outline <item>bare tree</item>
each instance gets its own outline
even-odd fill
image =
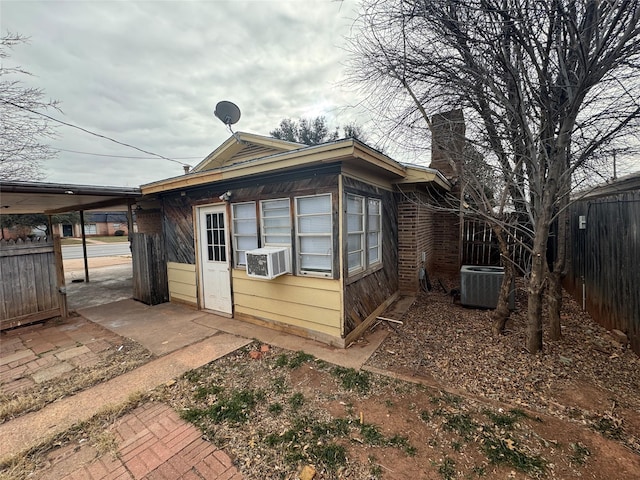
[[[542,305],[544,288],[551,282],[551,291],[557,300],[564,259],[559,256],[552,268],[547,264],[546,256],[550,225],[566,209],[572,189],[586,168],[603,168],[597,162],[608,149],[625,143],[637,130],[640,113],[640,0],[368,0],[365,4],[351,43],[352,50],[351,77],[367,94],[372,105],[397,133],[402,127],[409,138],[428,133],[430,127],[427,113],[463,107],[470,126],[467,134],[505,183],[511,207],[527,217],[530,228],[532,261],[528,279],[527,349],[534,354],[542,349]]]
[[[9,33],[0,38],[0,117],[1,121],[0,150],[0,180],[34,180],[42,177],[41,162],[55,157],[56,152],[45,142],[55,136],[55,129],[44,117],[37,115],[39,111],[58,108],[56,101],[46,100],[42,89],[25,86],[19,77],[31,75],[20,67],[6,67],[6,60],[10,55],[10,51],[15,45],[27,42],[27,38],[21,35]]]

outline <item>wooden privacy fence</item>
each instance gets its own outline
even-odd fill
[[[61,252],[59,242],[54,246],[54,242],[43,237],[35,237],[35,239],[0,241],[0,329],[5,329],[54,317],[59,315],[66,316],[66,297],[60,292],[60,288],[64,287]],[[56,263],[56,256],[60,258]]]
[[[583,304],[595,320],[608,329],[617,329],[626,333],[634,351],[640,355],[640,191],[635,190],[576,202],[569,209],[570,225],[568,235],[568,270],[565,280],[565,287],[579,303]]]
[[[134,233],[131,240],[133,276],[133,298],[151,306],[169,301],[167,270],[166,260],[164,250],[164,244],[161,236],[157,234]]]
[[[462,225],[462,265],[482,265],[501,266],[500,252],[497,238],[493,230],[489,224],[481,220],[465,218]],[[529,244],[523,233],[519,232],[515,227],[509,227],[509,233],[507,239],[512,259],[520,270],[521,273],[527,271],[530,267],[530,255],[525,245]]]

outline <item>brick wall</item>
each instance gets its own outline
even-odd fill
[[[405,194],[399,205],[399,290],[404,294],[416,293],[421,289],[419,276],[420,270],[424,266],[432,282],[437,278],[448,278],[458,275],[460,267],[460,222],[458,214],[434,210],[428,205],[433,205],[434,199],[424,192],[414,192],[410,195]],[[423,263],[423,252],[425,259]]]
[[[429,263],[434,257],[434,251],[436,232],[433,227],[434,210],[429,206],[432,201],[426,193],[415,191],[410,193],[405,192],[399,206],[399,290],[404,294],[417,293],[420,289],[420,269],[424,267],[428,269]],[[425,259],[423,263],[423,253]]]
[[[424,267],[432,281],[438,278],[447,278],[459,275],[460,263],[460,220],[456,201],[451,202],[451,195],[460,198],[460,190],[458,178],[463,168],[463,155],[466,144],[464,118],[461,110],[435,115],[432,119],[432,161],[430,167],[438,169],[454,186],[447,202],[434,192],[417,190],[409,192],[404,191],[398,207],[399,243],[399,290],[403,293],[417,293],[420,289],[419,270]],[[451,211],[434,209],[435,204]],[[423,263],[423,252],[426,259]]]
[[[439,212],[434,215],[432,223],[434,233],[432,254],[427,261],[427,270],[431,278],[458,276],[460,268],[460,219],[458,214],[446,212]]]
[[[398,258],[399,280],[399,290],[404,293],[418,292],[418,265],[416,256],[417,248],[418,220],[418,207],[417,203],[411,201],[411,198],[403,197],[402,201],[398,203]]]

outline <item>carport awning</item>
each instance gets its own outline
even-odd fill
[[[133,204],[141,195],[140,189],[136,187],[99,186],[17,181],[0,181],[0,214],[33,214],[37,213],[52,214],[75,211],[118,210],[127,210],[129,205]]]

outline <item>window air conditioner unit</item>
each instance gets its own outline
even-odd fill
[[[252,250],[246,252],[246,272],[249,277],[268,280],[273,279],[281,275],[291,272],[290,248],[286,247],[265,247]]]
[[[461,304],[465,306],[495,309],[497,305],[500,290],[504,274],[504,268],[493,266],[477,266],[463,265],[460,272],[461,278]],[[512,287],[509,298],[509,307],[512,311],[515,308],[514,287],[512,282]]]

